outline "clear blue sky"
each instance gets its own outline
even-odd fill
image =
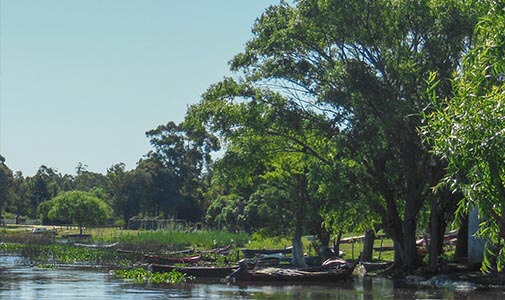
[[[227,62],[243,49],[245,43],[251,36],[251,28],[255,20],[269,5],[279,3],[277,0],[38,0],[0,0],[0,152],[11,169],[32,176],[42,164],[55,168],[62,173],[74,174],[78,161],[88,165],[88,170],[104,173],[108,167],[119,162],[125,163],[128,169],[135,167],[137,161],[151,149],[144,132],[171,120],[178,122],[182,121],[188,105],[198,102],[200,96],[209,85],[229,75]]]

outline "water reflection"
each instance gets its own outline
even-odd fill
[[[226,285],[217,281],[193,283],[174,286],[164,286],[136,285],[115,278],[102,270],[50,269],[41,269],[30,266],[28,262],[19,257],[7,256],[0,256],[0,299],[97,299],[165,299],[169,298],[190,299],[314,299],[318,300],[329,299],[371,300],[388,299],[479,299],[500,300],[505,299],[504,291],[495,291],[457,292],[438,289],[417,289],[407,288],[399,283],[387,279],[365,277],[351,282],[323,285],[248,285]]]

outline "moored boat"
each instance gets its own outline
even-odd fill
[[[250,271],[242,260],[239,264],[239,269],[230,275],[229,279],[242,282],[333,282],[342,281],[350,279],[357,262],[335,269],[331,269],[327,271],[321,271],[311,272],[293,269],[273,268],[267,268],[259,270]]]
[[[106,244],[88,244],[78,243],[74,243],[74,245],[78,247],[91,248],[103,249],[108,248],[112,248],[118,245],[120,243],[118,242],[114,242],[116,243]]]
[[[148,263],[157,264],[163,264],[186,263],[196,263],[200,261],[203,255],[199,254],[194,256],[184,257],[169,257],[157,255],[149,254],[145,254],[144,257]]]
[[[290,254],[292,251],[292,247],[286,247],[288,248],[280,249],[243,249],[241,250],[246,258],[252,258],[259,255],[275,254],[279,253],[284,254]]]
[[[367,272],[371,272],[381,270],[386,269],[392,265],[394,263],[392,262],[368,262],[362,261],[361,264],[365,269]]]

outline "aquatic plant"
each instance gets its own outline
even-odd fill
[[[175,270],[165,273],[151,272],[143,268],[135,268],[133,269],[122,269],[113,271],[113,274],[120,278],[131,280],[137,283],[144,283],[167,284],[174,284],[183,283],[187,281],[193,279],[190,277],[186,277],[186,275],[182,273]]]
[[[35,263],[41,264],[54,263],[74,264],[81,263],[86,263],[96,265],[127,265],[130,263],[115,251],[116,250],[106,249],[81,248],[73,245],[59,244],[46,245],[32,244],[8,243],[0,243],[0,251],[11,253],[17,253]]]

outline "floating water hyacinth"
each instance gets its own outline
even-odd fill
[[[187,277],[182,273],[175,270],[165,273],[160,273],[147,271],[146,269],[140,268],[135,268],[133,269],[124,269],[112,271],[114,275],[120,278],[132,280],[136,283],[144,283],[167,284],[174,284],[183,283],[193,278]]]

